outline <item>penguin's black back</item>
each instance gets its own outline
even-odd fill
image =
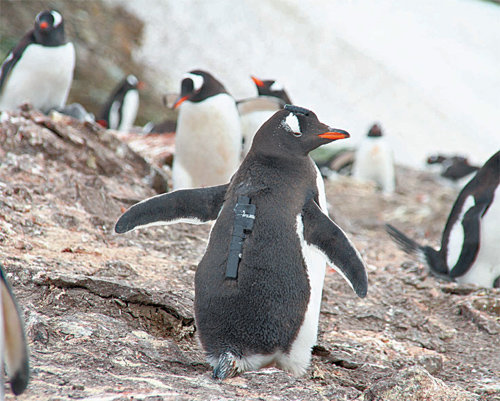
[[[310,286],[307,275],[307,268],[302,256],[300,239],[297,234],[296,221],[307,199],[318,196],[316,185],[316,173],[310,157],[300,157],[295,159],[263,158],[250,152],[233,178],[227,192],[224,206],[213,228],[205,255],[198,266],[195,279],[196,292],[195,309],[201,342],[209,355],[218,357],[222,352],[229,351],[240,356],[245,353],[269,354],[279,349],[285,352],[289,350],[303,321],[310,295]],[[226,278],[225,273],[234,218],[234,206],[239,195],[246,195],[256,207],[254,227],[244,241],[237,279]]]

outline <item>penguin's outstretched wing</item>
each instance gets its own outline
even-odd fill
[[[359,297],[366,297],[368,284],[365,264],[359,253],[343,231],[326,215],[322,211],[313,199],[310,199],[304,206],[303,210],[304,238],[307,243],[316,247],[327,256],[330,264],[334,265],[351,286]]]
[[[1,298],[0,323],[0,328],[3,332],[4,348],[4,355],[5,363],[10,381],[11,389],[15,395],[19,395],[26,389],[29,379],[29,364],[28,351],[23,322],[22,323],[21,315],[11,288],[5,276],[2,266],[0,264],[0,294]]]
[[[5,59],[0,67],[0,95],[4,85],[10,72],[21,57],[24,51],[29,44],[34,42],[34,38],[33,34],[34,30],[30,30],[19,42],[8,54],[7,58]]]
[[[140,202],[134,205],[119,218],[115,226],[115,232],[120,233],[124,233],[138,227],[150,225],[169,224],[184,222],[198,224],[204,223],[216,219],[223,204],[225,195],[229,184],[224,185],[195,189],[178,190],[165,194],[158,195]]]

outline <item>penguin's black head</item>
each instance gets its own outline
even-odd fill
[[[284,109],[277,112],[266,122],[262,126],[256,134],[250,152],[258,153],[270,156],[277,157],[290,155],[299,156],[304,156],[314,149],[320,146],[336,140],[350,137],[349,133],[343,130],[332,128],[320,122],[314,112],[301,107],[290,105],[285,105]]]
[[[131,74],[130,74],[123,80],[122,84],[122,88],[126,91],[132,89],[141,89],[145,86],[144,82],[138,80],[138,79],[135,75]]]
[[[440,154],[435,154],[437,155],[432,155],[428,157],[427,162],[427,164],[442,164],[446,159],[447,161],[447,157]]]
[[[257,88],[258,94],[260,96],[271,96],[276,97],[282,100],[287,104],[291,104],[292,103],[287,93],[282,85],[278,81],[272,80],[261,80],[255,76],[251,76],[251,78],[255,84]]]
[[[367,135],[369,137],[380,137],[383,135],[382,132],[381,128],[379,124],[373,124],[369,131]]]
[[[35,22],[34,34],[36,42],[45,46],[59,46],[65,44],[65,39],[64,22],[61,14],[54,10],[40,12],[36,17]]]
[[[208,72],[200,70],[194,70],[184,75],[184,76],[181,82],[181,92],[173,107],[176,108],[180,106],[184,101],[188,100],[192,102],[200,102],[212,96],[223,93],[228,93],[221,83]]]

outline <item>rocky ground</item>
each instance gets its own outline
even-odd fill
[[[16,114],[2,113],[0,120],[0,257],[24,313],[31,354],[32,377],[28,389],[18,400],[332,400],[500,400],[500,360],[498,353],[500,338],[500,292],[438,281],[396,248],[384,231],[383,224],[388,221],[424,243],[436,245],[449,210],[457,192],[439,182],[427,173],[398,168],[398,193],[385,198],[371,186],[342,177],[326,184],[332,215],[354,241],[368,264],[369,295],[361,301],[338,275],[331,270],[326,276],[318,345],[307,375],[299,379],[272,368],[245,374],[222,383],[214,382],[197,341],[193,317],[193,283],[195,268],[204,251],[210,226],[178,225],[147,229],[123,235],[113,234],[113,224],[122,211],[135,202],[165,189],[169,172],[154,166],[108,131],[60,116],[51,119],[28,109]]]

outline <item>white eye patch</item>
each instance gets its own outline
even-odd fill
[[[62,22],[62,18],[61,14],[54,10],[50,12],[54,20],[53,25],[53,27],[57,27]]]
[[[184,78],[188,78],[192,80],[193,84],[193,91],[195,91],[195,92],[200,90],[204,83],[204,79],[202,76],[194,74],[188,73],[184,75]]]
[[[138,79],[133,75],[128,75],[127,78],[127,82],[131,85],[137,85],[138,83]]]
[[[294,114],[290,113],[282,122],[284,126],[292,132],[295,133],[301,133],[299,121],[297,117]]]
[[[271,90],[274,91],[280,91],[284,89],[283,85],[277,81],[275,81],[270,87]]]

